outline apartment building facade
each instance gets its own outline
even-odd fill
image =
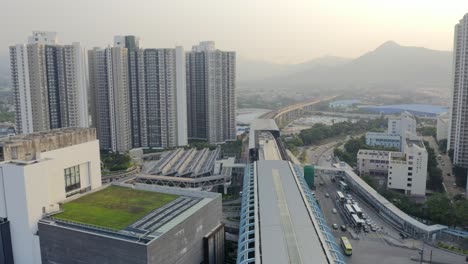
[[[453,158],[453,162],[455,166],[459,166],[464,168],[468,168],[468,110],[468,74],[467,70],[468,56],[468,13],[455,26],[453,56],[453,74],[452,78],[453,84],[452,96],[450,114],[450,124],[448,136],[448,143],[447,150],[453,149],[454,153]]]
[[[111,55],[110,60],[114,62],[90,64],[91,87],[97,94],[98,101],[92,102],[95,106],[93,114],[98,132],[98,137],[103,139],[102,148],[114,151],[123,151],[139,147],[151,147],[162,148],[178,146],[187,144],[187,137],[186,126],[187,120],[185,78],[185,55],[182,46],[174,49],[141,49],[139,38],[132,36],[115,36],[113,48],[101,49],[101,53],[90,52],[89,60],[114,54],[109,51],[120,51],[119,55]],[[113,106],[105,100],[112,95],[120,100],[121,109],[114,111],[118,106],[116,102]],[[111,141],[117,141],[119,135],[125,135],[120,148],[114,148]],[[120,127],[107,121],[117,116],[122,119]],[[113,68],[108,65],[119,65],[118,71],[111,74],[106,74],[106,69]],[[114,91],[109,90],[114,86]],[[98,76],[106,76],[104,79]],[[115,130],[114,134],[111,128]],[[109,50],[106,54],[105,50]]]
[[[131,139],[130,114],[130,103],[128,79],[128,58],[127,49],[119,47],[110,47],[102,49],[98,48],[88,51],[90,83],[90,90],[93,95],[92,100],[93,126],[95,126],[101,149],[117,152],[125,152],[132,148]]]
[[[34,31],[27,44],[18,44],[10,47],[10,56],[11,78],[15,96],[16,123],[19,134],[23,134],[65,127],[89,127],[89,122],[87,94],[88,89],[87,62],[86,53],[79,43],[73,43],[69,45],[60,45],[55,32]]]
[[[228,140],[234,140],[236,136],[235,121],[235,109],[236,101],[235,97],[236,77],[236,61],[235,52],[227,52],[216,49],[213,41],[207,41],[193,47],[191,51],[186,53],[186,75],[187,97],[188,135],[189,139],[196,140],[205,140],[212,144],[224,142]]]

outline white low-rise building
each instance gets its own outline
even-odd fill
[[[404,141],[406,135],[411,134],[416,135],[416,127],[417,123],[414,117],[411,113],[405,111],[401,113],[401,115],[397,117],[389,117],[388,121],[388,125],[387,132],[381,133],[374,132],[370,132],[366,133],[366,144],[370,146],[380,146],[385,147],[396,148],[401,150],[402,147],[401,142]]]
[[[397,117],[389,117],[388,122],[388,126],[387,133],[390,134],[395,134],[403,136],[407,133],[414,134],[416,134],[416,128],[417,124],[414,115],[406,111],[404,111]]]
[[[387,176],[386,187],[393,189],[397,189],[403,192],[407,195],[421,196],[425,195],[426,188],[427,172],[428,154],[422,140],[416,136],[407,134],[407,137],[404,142],[402,152],[383,151],[373,150],[359,150],[357,156],[357,164],[358,170],[361,176],[365,175],[378,176]]]
[[[406,139],[404,152],[401,153],[397,152],[390,152],[388,179],[387,184],[388,188],[403,190],[406,195],[424,196],[426,189],[427,172],[428,154],[422,140],[420,139]]]
[[[390,151],[368,150],[359,150],[357,157],[357,165],[360,176],[365,174],[373,176],[387,176],[388,174],[389,155]]]
[[[383,133],[373,132],[367,132],[366,135],[366,144],[370,146],[378,146],[390,148],[400,149],[401,147],[401,135]]]
[[[101,187],[101,179],[99,145],[94,128],[66,128],[31,134],[15,136],[0,142],[0,201],[1,237],[4,248],[1,252],[10,256],[0,256],[19,264],[36,264],[41,263],[41,256],[37,222],[46,215],[61,209],[59,203],[69,197]],[[9,229],[9,234],[5,231]]]

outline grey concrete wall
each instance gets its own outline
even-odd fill
[[[43,264],[138,264],[147,264],[147,254],[146,245],[143,245],[121,240],[99,236],[56,226],[38,223],[42,261]]]
[[[199,210],[190,217],[175,227],[170,230],[153,242],[148,247],[148,264],[200,264],[203,260],[203,237],[206,235],[221,222],[222,216],[222,207],[221,196],[218,197]]]
[[[24,135],[19,135],[9,138],[7,141],[1,142],[0,147],[3,147],[4,161],[15,160],[30,161],[38,158],[36,154],[47,151],[55,150],[96,140],[96,130],[93,128],[63,128]]]

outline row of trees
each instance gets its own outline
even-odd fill
[[[443,224],[450,226],[456,226],[464,228],[468,226],[468,200],[464,199],[462,195],[456,195],[452,201],[448,195],[444,193],[437,193],[428,197],[426,203],[418,203],[411,201],[408,197],[401,193],[386,188],[385,186],[379,187],[374,178],[368,175],[364,175],[362,179],[381,194],[385,198],[390,201],[402,211],[414,217],[429,220],[433,223]]]
[[[441,169],[437,167],[438,162],[437,159],[434,149],[430,146],[428,142],[424,141],[425,146],[428,153],[428,159],[427,174],[428,178],[426,186],[429,189],[439,192],[443,192],[443,177],[442,173],[443,173]]]
[[[104,171],[116,171],[125,170],[129,168],[133,165],[131,157],[127,154],[113,153],[101,153],[101,162],[103,163],[103,167]]]
[[[437,132],[437,131],[436,127],[418,127],[417,130],[417,132],[423,136],[431,136],[435,138],[436,138]]]
[[[351,135],[361,133],[368,131],[382,131],[386,124],[388,120],[382,117],[374,120],[360,120],[354,123],[349,121],[336,123],[330,126],[320,123],[315,124],[309,129],[302,130],[299,135],[299,137],[305,145],[315,144],[325,139],[332,138],[338,136],[347,135]]]

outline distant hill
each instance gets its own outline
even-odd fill
[[[399,45],[392,40],[383,44],[373,51],[367,53],[355,59],[349,60],[343,59],[336,63],[315,64],[314,60],[299,67],[295,65],[282,65],[282,71],[273,76],[266,78],[258,78],[242,79],[242,75],[239,75],[239,85],[241,89],[267,88],[303,91],[311,91],[324,90],[328,91],[337,90],[379,90],[394,89],[398,90],[428,88],[432,88],[449,89],[450,83],[452,53],[448,51],[439,51],[418,47],[408,47]],[[238,68],[247,66],[238,63]]]
[[[350,61],[352,59],[332,56],[326,56],[318,58],[299,64],[276,64],[263,61],[247,60],[249,59],[238,58],[237,63],[237,77],[240,82],[253,82],[266,80],[273,77],[286,76],[324,67],[332,67],[340,65]]]

